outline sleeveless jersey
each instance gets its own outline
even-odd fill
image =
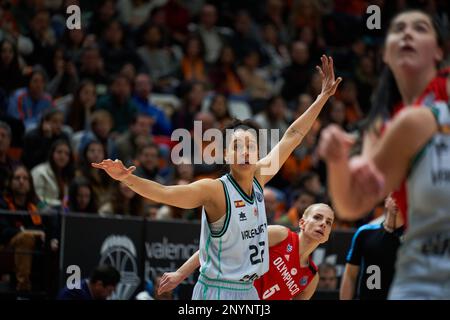
[[[223,185],[226,201],[226,216],[224,225],[220,232],[212,232],[209,225],[204,208],[202,214],[200,245],[200,273],[199,282],[205,285],[221,288],[240,290],[245,290],[253,286],[253,281],[267,272],[269,260],[268,251],[268,245],[267,222],[262,188],[256,179],[253,180],[253,188],[251,198],[246,194],[230,174],[226,174],[219,179]]]
[[[450,68],[447,68],[440,71],[436,77],[430,82],[422,94],[413,104],[418,106],[423,105],[430,106],[435,102],[444,101],[448,101],[449,99],[446,86],[447,80],[450,73]],[[404,219],[406,228],[408,225],[408,219],[407,215],[408,209],[407,196],[407,192],[408,194],[406,180],[404,180],[401,184],[399,188],[392,193],[393,198],[395,199],[397,204]],[[392,118],[400,112],[404,108],[404,104],[401,102],[395,106],[393,111]]]
[[[299,237],[297,233],[289,230],[287,238],[275,246],[270,247],[269,254],[269,271],[260,278],[255,281],[255,287],[261,300],[290,300],[303,291],[309,284],[317,273],[317,269],[310,256],[309,259],[309,265],[306,267],[300,267],[299,242]]]
[[[424,148],[419,152],[414,160],[407,179],[407,185],[408,214],[409,226],[397,255],[396,274],[390,296],[393,299],[424,297],[435,299],[450,299],[450,161],[450,106],[444,102],[436,102],[430,106],[435,116],[440,130],[435,134]]]

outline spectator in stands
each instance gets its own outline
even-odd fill
[[[90,119],[97,102],[97,97],[94,82],[86,80],[80,84],[75,92],[74,98],[72,103],[69,107],[66,114],[66,123],[71,127],[74,132],[79,132],[77,131],[88,129]]]
[[[64,51],[68,58],[72,61],[78,66],[80,62],[83,51],[83,47],[86,37],[86,30],[83,28],[79,29],[66,29],[62,39]]]
[[[9,157],[8,152],[11,142],[12,134],[10,126],[6,123],[0,120],[0,196],[6,188],[8,180],[11,176],[15,166],[17,165],[16,161],[15,161]]]
[[[92,113],[90,121],[90,126],[89,130],[84,130],[79,132],[73,137],[72,142],[74,146],[74,150],[76,150],[77,154],[81,154],[86,145],[92,140],[96,140],[102,143],[106,151],[109,158],[117,158],[117,148],[116,144],[110,135],[111,131],[113,127],[113,119],[111,115],[108,111],[104,110],[97,110]]]
[[[237,96],[241,95],[243,91],[243,86],[242,82],[237,73],[236,64],[236,57],[234,49],[230,46],[226,45],[228,46],[223,46],[218,59],[214,66],[211,69],[209,77],[213,87],[215,91],[219,93],[232,95]]]
[[[121,279],[121,275],[117,269],[108,265],[104,265],[95,268],[88,279],[83,279],[79,290],[75,288],[71,289],[64,287],[59,293],[57,299],[60,300],[105,300],[112,295]]]
[[[346,131],[349,131],[351,127],[348,121],[347,122],[346,112],[346,108],[344,104],[341,100],[336,99],[332,99],[330,102],[330,107],[327,114],[327,125],[330,124],[335,124],[339,126]]]
[[[211,99],[209,106],[209,111],[215,118],[216,123],[217,127],[221,130],[225,128],[233,119],[230,113],[229,109],[229,105],[227,97],[221,93],[214,95]]]
[[[15,42],[5,39],[0,42],[0,86],[5,92],[7,96],[16,90],[24,85],[24,81],[23,68],[20,63],[17,48]]]
[[[301,174],[298,180],[298,187],[307,191],[315,195],[317,199],[321,200],[322,201],[325,195],[324,192],[325,191],[323,186],[320,180],[320,178],[317,172],[313,171],[306,171]]]
[[[302,216],[307,207],[317,202],[315,194],[305,190],[298,190],[294,192],[292,200],[293,202],[291,207],[286,214],[280,217],[276,222],[276,224],[280,224],[285,226],[295,231],[298,227],[298,222]]]
[[[395,266],[397,251],[401,243],[400,237],[403,235],[404,229],[403,227],[404,221],[393,198],[390,196],[385,199],[385,207],[386,211],[385,220],[380,224],[368,224],[360,227],[354,235],[347,257],[345,269],[340,290],[340,300],[347,300],[353,299],[368,300],[374,299],[379,300],[386,300],[388,296],[389,291],[395,272]],[[372,278],[377,274],[380,278]],[[376,266],[375,270],[368,268]],[[369,287],[370,283],[374,287]]]
[[[96,43],[90,46],[86,46],[81,54],[81,59],[79,69],[79,77],[81,81],[85,80],[89,80],[95,83],[96,87],[96,94],[105,94],[107,90],[108,79],[104,69],[104,62],[101,56],[100,51]]]
[[[32,42],[33,46],[33,50],[31,54],[27,55],[25,58],[29,65],[41,64],[47,71],[51,65],[51,61],[53,54],[54,46],[56,42],[56,38],[50,23],[50,14],[48,10],[44,9],[39,9],[35,11],[33,16],[29,22],[29,38]]]
[[[282,96],[289,102],[297,97],[301,93],[305,93],[307,86],[311,79],[313,69],[309,62],[310,58],[308,46],[304,42],[298,41],[291,44],[291,64],[284,69],[282,73],[282,76],[284,80],[284,84],[282,88]]]
[[[147,71],[157,86],[167,90],[172,86],[172,82],[178,68],[178,63],[170,48],[166,47],[165,46],[162,35],[162,29],[159,27],[154,25],[150,25],[145,29],[144,38],[144,45],[138,48],[137,52]]]
[[[260,55],[258,51],[254,50],[246,52],[243,58],[243,62],[241,66],[238,67],[237,72],[244,86],[245,93],[251,101],[259,99],[267,99],[271,97],[273,92],[269,82],[267,80],[267,74],[264,70],[260,68]]]
[[[173,178],[170,182],[170,184],[175,184],[176,182],[177,181],[182,180],[186,181],[190,183],[194,181],[194,167],[192,163],[189,159],[185,158],[183,160],[178,163],[180,164],[175,165]]]
[[[53,208],[58,209],[63,208],[66,204],[64,203],[68,194],[68,186],[71,180],[74,176],[74,161],[70,145],[68,141],[64,139],[60,139],[53,143],[50,149],[47,162],[40,164],[33,168],[31,172],[36,190],[36,192],[40,199]]]
[[[138,109],[138,113],[146,114],[154,119],[153,130],[153,135],[159,135],[170,136],[172,131],[172,126],[170,121],[167,117],[163,110],[162,110],[157,106],[151,103],[150,100],[151,95],[153,86],[152,80],[146,73],[141,73],[136,76],[135,81],[133,100]]]
[[[205,91],[205,87],[204,83],[198,82],[194,82],[189,84],[184,95],[184,103],[181,108],[174,113],[172,117],[172,123],[174,129],[179,128],[184,128],[190,131],[193,129],[194,123],[194,119],[196,114],[201,111],[203,101],[206,95]]]
[[[355,82],[349,79],[344,81],[339,94],[338,97],[344,104],[345,106],[346,119],[349,124],[353,124],[358,121],[362,119],[362,112],[359,105],[357,93],[357,88]]]
[[[275,221],[280,217],[281,213],[279,210],[279,202],[277,198],[277,195],[274,189],[270,187],[265,187],[263,191],[264,191],[264,199],[266,211],[267,219],[267,225],[271,225],[275,224]]]
[[[84,178],[84,180],[88,181],[96,203],[99,207],[110,200],[110,184],[108,180],[108,176],[104,173],[92,169],[91,163],[98,161],[106,157],[106,152],[102,143],[96,140],[92,140],[86,144],[79,160],[80,164],[76,172],[76,176]]]
[[[103,109],[109,111],[113,117],[114,123],[113,132],[122,133],[127,130],[137,112],[137,108],[131,98],[131,83],[124,75],[116,75],[112,81],[110,88],[110,93],[98,99],[97,109]]]
[[[336,290],[338,289],[337,284],[338,286],[337,275],[337,271],[335,266],[326,262],[319,265],[319,282],[317,288],[319,290]]]
[[[16,90],[11,96],[9,101],[8,114],[12,117],[23,121],[26,129],[28,131],[36,127],[38,124],[44,111],[52,107],[52,97],[45,92],[46,76],[44,71],[36,68],[30,75],[27,87]]]
[[[256,28],[249,13],[244,10],[240,10],[236,15],[234,21],[234,33],[230,40],[230,44],[233,48],[235,52],[238,59],[245,57],[248,52],[257,51],[255,52],[261,53],[261,47],[260,40],[258,32],[258,28]]]
[[[24,151],[22,157],[23,163],[31,170],[37,165],[45,162],[48,158],[49,151],[53,143],[58,140],[63,139],[69,141],[69,134],[63,131],[64,116],[62,111],[53,108],[45,111],[38,127],[26,133],[24,139]]]
[[[112,186],[111,195],[110,201],[101,206],[98,212],[103,215],[117,215],[138,216],[142,217],[146,216],[144,201],[142,197],[137,194],[132,190],[124,184],[118,181],[114,181]]]
[[[117,9],[115,0],[101,0],[96,3],[96,7],[94,12],[90,20],[89,27],[89,32],[99,37],[101,36],[109,23],[117,18],[118,14],[118,10]]]
[[[184,55],[181,61],[181,76],[184,81],[196,81],[207,82],[207,75],[206,64],[204,58],[204,45],[201,38],[197,36],[193,35],[188,37],[184,46]]]
[[[11,212],[22,211],[29,212],[28,216],[19,214],[15,215],[1,216],[0,221],[0,244],[10,246],[15,252],[14,257],[17,283],[16,288],[19,291],[30,291],[32,287],[30,276],[32,268],[33,251],[39,248],[42,248],[45,241],[46,231],[44,227],[43,220],[38,211],[40,206],[38,197],[36,195],[30,173],[24,166],[19,166],[15,168],[9,180],[8,188],[4,194],[0,199],[0,208]],[[52,246],[56,245],[53,242]]]
[[[136,160],[138,165],[135,173],[137,176],[157,182],[161,184],[167,184],[164,178],[159,175],[159,163],[160,153],[158,145],[151,143],[142,146],[138,149],[137,154]],[[92,161],[90,162],[97,163],[103,159]]]
[[[200,16],[200,21],[195,31],[197,32],[202,39],[205,46],[205,60],[209,65],[213,65],[218,59],[223,46],[225,42],[225,34],[221,28],[217,27],[218,16],[216,7],[211,4],[205,4],[202,8]]]
[[[98,208],[95,194],[92,186],[88,180],[83,177],[76,177],[71,183],[69,187],[68,210],[69,212],[82,213],[98,213]]]
[[[103,38],[99,42],[100,50],[105,66],[105,70],[107,74],[117,74],[126,63],[130,63],[135,67],[139,67],[140,61],[136,53],[131,48],[126,40],[124,28],[120,22],[116,20],[112,20],[107,24],[103,34]]]
[[[66,55],[63,48],[59,47],[53,51],[52,67],[50,70],[50,79],[48,83],[46,88],[48,93],[55,99],[71,94],[75,91],[78,85],[79,80],[77,72],[75,65],[71,60],[68,55]]]
[[[148,115],[144,114],[136,114],[132,119],[128,130],[118,137],[116,141],[118,154],[118,158],[127,164],[131,164],[136,158],[139,147],[140,148],[151,142],[153,138],[151,134],[152,128],[154,122],[153,118]]]

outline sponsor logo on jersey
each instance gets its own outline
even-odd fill
[[[263,198],[262,194],[260,192],[256,192],[256,197],[258,202],[262,202]]]
[[[292,268],[291,271],[291,275],[295,276],[297,273],[297,269],[296,268]]]
[[[305,286],[307,284],[308,280],[308,276],[303,276],[300,280],[300,284],[301,286]]]
[[[241,211],[239,214],[239,220],[242,221],[246,221],[247,219],[245,214],[246,213]]]
[[[243,200],[238,200],[234,201],[234,204],[236,208],[246,207],[245,206],[245,204]]]
[[[268,224],[264,223],[255,228],[243,231],[241,231],[242,240],[250,239],[253,238],[258,235],[265,232],[265,229],[267,229],[267,225]]]
[[[273,262],[273,264],[278,271],[284,283],[292,296],[295,296],[300,290],[300,289],[293,278],[292,277],[291,272],[289,272],[288,268],[284,261],[281,257],[277,257]]]
[[[288,244],[287,247],[287,249],[286,249],[289,254],[292,250],[293,248],[293,246],[291,244]]]
[[[288,262],[290,260],[290,256],[287,254],[286,253],[285,258]]]

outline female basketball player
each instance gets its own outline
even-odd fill
[[[449,196],[450,190],[450,112],[448,102],[448,93],[442,85],[430,89],[427,95],[427,84],[434,81],[436,77],[436,65],[443,57],[443,52],[437,42],[436,30],[433,26],[433,21],[425,14],[419,11],[409,11],[396,16],[392,22],[387,36],[384,60],[393,73],[403,105],[413,104],[419,101],[423,107],[415,108],[404,108],[391,122],[378,142],[361,156],[348,159],[352,139],[337,127],[329,127],[323,131],[318,150],[327,163],[329,190],[338,215],[348,219],[356,219],[360,217],[391,191],[399,187],[403,180],[406,179],[408,226],[404,241],[398,252],[395,278],[390,293],[390,299],[450,299],[450,261],[449,254],[450,232]],[[419,99],[424,94],[427,98]]]
[[[341,78],[335,80],[332,59],[322,55],[322,67],[316,67],[322,76],[322,91],[310,108],[290,126],[280,141],[267,156],[258,161],[258,139],[249,122],[239,122],[230,127],[233,131],[230,142],[226,146],[224,156],[231,169],[229,173],[218,179],[203,179],[187,185],[166,186],[132,175],[135,167],[125,168],[120,160],[113,161],[109,159],[92,166],[105,170],[112,178],[122,181],[139,194],[154,201],[186,209],[203,206],[200,245],[200,257],[201,265],[200,276],[193,292],[193,299],[234,299],[244,300],[259,299],[252,282],[269,269],[267,223],[262,188],[277,172],[290,154],[299,144],[314,122],[328,98],[334,94]],[[267,170],[268,166],[275,170]]]
[[[283,226],[275,225],[268,226],[269,251],[269,271],[253,283],[261,300],[306,300],[311,298],[315,291],[319,280],[317,269],[311,258],[312,252],[321,244],[328,240],[335,214],[327,204],[318,203],[312,205],[307,208],[299,222],[300,232],[296,233]],[[175,272],[165,273],[161,279],[159,291],[162,293],[172,290],[199,267],[200,263],[197,252]]]

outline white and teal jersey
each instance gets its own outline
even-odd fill
[[[219,232],[212,232],[208,223],[204,208],[202,212],[200,247],[200,260],[201,264],[199,282],[205,285],[234,290],[248,290],[253,287],[253,281],[268,271],[269,265],[267,222],[262,188],[256,179],[253,180],[252,197],[246,195],[231,175],[227,174],[220,178],[224,189],[226,201],[226,215],[223,227]]]

